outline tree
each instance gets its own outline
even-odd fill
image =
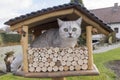
[[[83,4],[83,0],[78,0],[79,3]],[[71,0],[71,2],[78,1],[76,0]]]

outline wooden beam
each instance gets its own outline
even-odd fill
[[[93,69],[93,54],[91,53],[93,53],[92,40],[92,26],[87,26],[86,29],[86,42],[88,49],[88,57],[89,55],[88,62],[88,69],[91,69],[89,70]]]
[[[53,17],[59,16],[66,15],[73,13],[73,8],[69,9],[65,10],[67,9],[63,10],[61,10],[53,12],[39,16],[29,19],[25,21],[19,23],[12,26],[11,27],[12,30],[14,30],[20,27],[20,26],[27,25],[37,22],[43,20]]]
[[[27,56],[28,42],[28,26],[23,26],[23,28],[22,28],[24,32],[24,34],[21,34],[22,38],[21,39],[21,43],[23,50],[23,68],[24,72],[28,72],[28,63]]]
[[[100,25],[93,21],[85,15],[80,12],[79,11],[75,9],[74,12],[76,14],[79,16],[81,16],[84,21],[92,26],[93,26],[99,30],[101,30],[99,31],[106,35],[110,34],[109,33],[109,32],[102,28]]]

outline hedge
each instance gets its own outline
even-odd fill
[[[0,44],[4,43],[2,44],[11,43],[19,43],[21,38],[22,37],[18,34],[12,34],[0,33]]]

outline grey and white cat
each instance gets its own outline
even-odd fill
[[[31,47],[37,48],[52,47],[58,47],[62,48],[69,47],[74,47],[76,45],[78,37],[81,35],[81,24],[82,18],[80,18],[74,21],[63,21],[59,19],[57,19],[58,21],[59,29],[52,29],[48,30],[42,34],[36,39],[35,39],[31,45]]]
[[[42,34],[36,39],[34,41],[31,45],[31,47],[39,48],[48,47],[62,47],[60,48],[69,47],[74,47],[76,45],[78,37],[81,35],[81,26],[80,28],[81,24],[82,18],[77,19],[79,20],[71,21],[63,21],[59,19],[58,20],[59,29],[52,29],[48,30]],[[13,74],[23,76],[24,74],[24,72],[18,67],[23,65],[22,64],[23,56],[19,55],[21,56],[16,56],[16,58],[14,60],[11,65],[11,70]]]

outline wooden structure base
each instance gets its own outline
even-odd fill
[[[47,72],[35,73],[25,73],[24,77],[35,78],[57,78],[62,77],[75,76],[92,76],[99,75],[99,72],[96,66],[94,65],[92,70],[88,70],[74,71],[63,71],[59,72],[61,71],[57,72],[49,72],[45,73]]]

